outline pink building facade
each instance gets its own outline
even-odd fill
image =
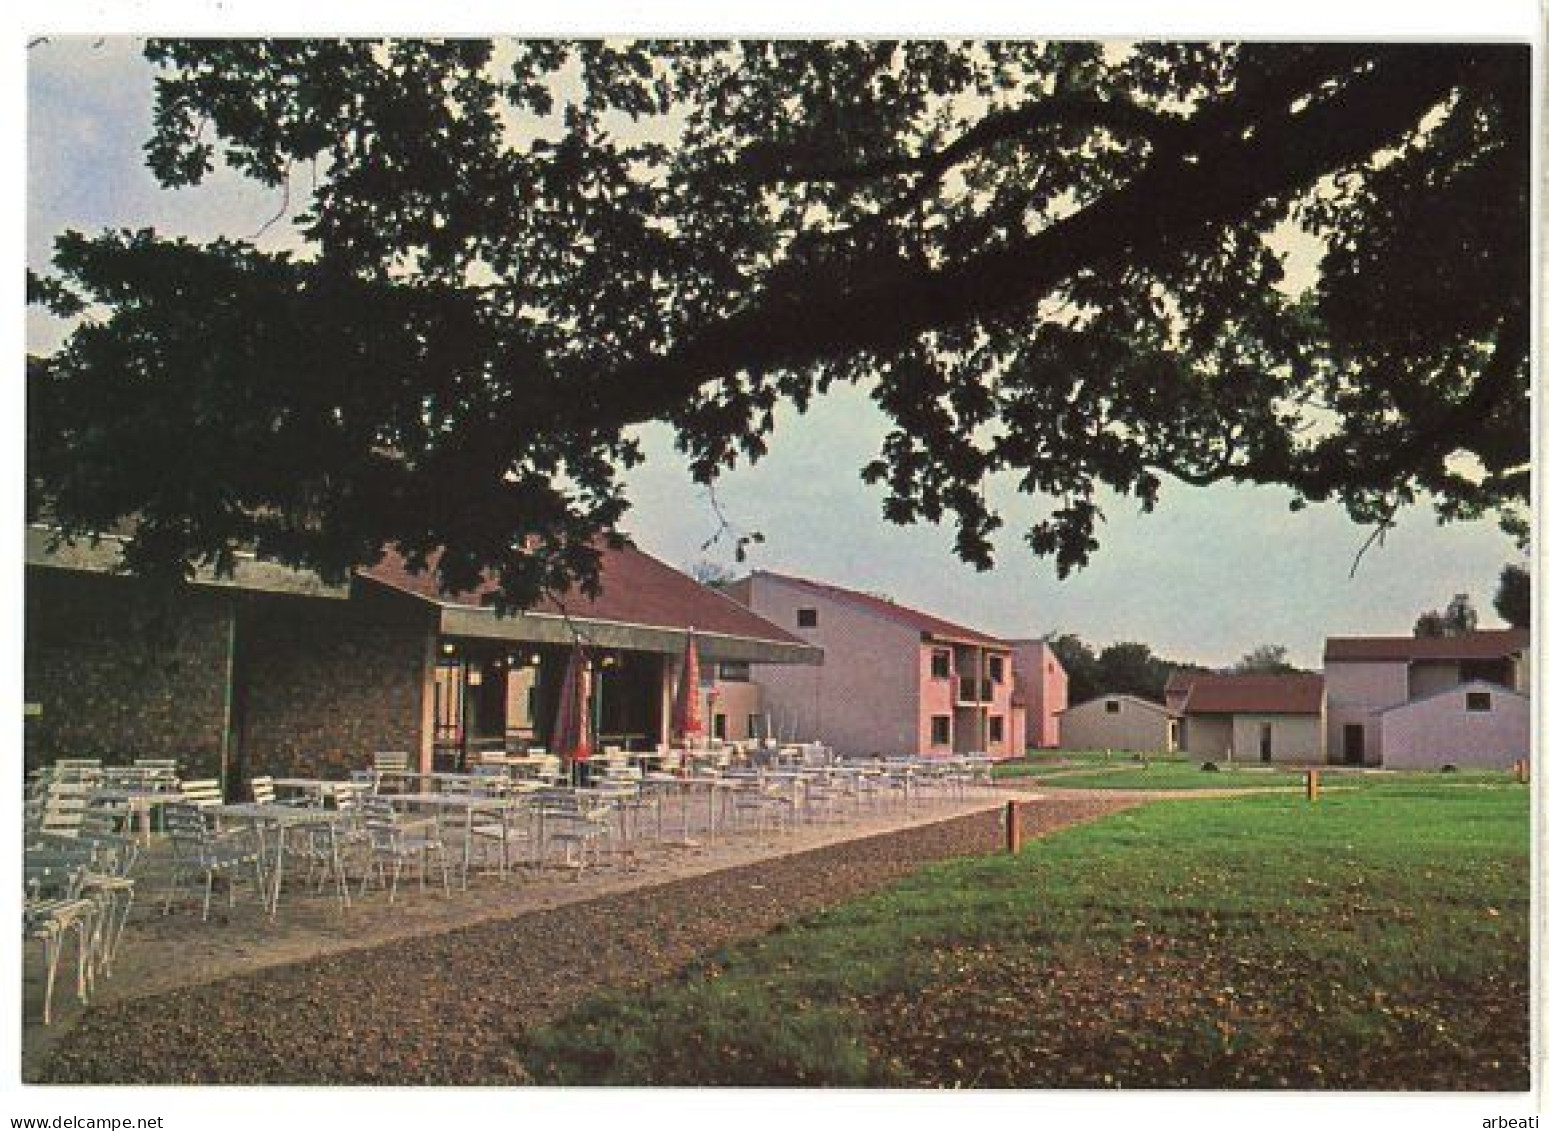
[[[1012,646],[1005,641],[875,596],[787,575],[758,571],[731,586],[728,592],[764,619],[824,651],[821,667],[786,668],[778,665],[753,664],[753,679],[760,685],[772,735],[782,741],[822,741],[849,758],[877,755],[943,756],[981,751],[999,759],[1021,754],[1026,742],[1024,709],[1014,702],[1015,672]]]
[[[1014,640],[1013,645],[1013,662],[1017,687],[1025,712],[1027,749],[1060,747],[1062,713],[1069,707],[1068,676],[1061,662],[1046,640]]]
[[[1475,765],[1471,742],[1485,742],[1478,756],[1491,759],[1488,764],[1508,767],[1513,760],[1529,757],[1530,729],[1526,699],[1529,683],[1527,631],[1514,629],[1481,631],[1453,637],[1334,637],[1327,640],[1324,656],[1327,694],[1325,745],[1327,761],[1338,764],[1437,768],[1442,764]],[[1475,686],[1472,711],[1465,686]],[[1478,708],[1488,698],[1492,708]]]

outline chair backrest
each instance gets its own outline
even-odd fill
[[[88,862],[77,853],[47,847],[29,850],[24,857],[24,881],[27,898],[76,898],[79,894],[86,874]]]
[[[89,807],[90,785],[78,782],[56,781],[49,788],[34,811],[37,831],[51,835],[72,836],[78,834]]]
[[[199,805],[187,802],[165,804],[162,811],[164,829],[175,847],[180,844],[187,843],[202,845],[208,842],[211,834]]]
[[[175,758],[134,759],[134,767],[142,771],[147,787],[157,789],[171,789],[176,787],[179,774],[178,762]]]
[[[275,804],[277,794],[272,776],[265,775],[251,779],[249,786],[252,799],[256,804]]]
[[[201,808],[222,804],[223,798],[220,781],[213,779],[195,779],[182,782],[180,788],[185,802]]]
[[[334,786],[332,792],[335,808],[343,813],[354,813],[360,811],[365,800],[372,795],[369,785],[353,782]]]
[[[373,848],[392,848],[398,843],[400,836],[398,815],[397,811],[386,797],[371,795],[361,799],[362,822],[366,830],[368,838]]]
[[[372,754],[372,768],[378,771],[405,772],[409,769],[410,755],[404,751],[379,751]]]

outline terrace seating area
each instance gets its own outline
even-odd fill
[[[180,779],[177,766],[163,762],[116,765],[64,759],[32,774],[27,793],[25,938],[29,941],[28,968],[43,983],[42,1004],[26,1020],[50,1023],[59,965],[72,958],[76,998],[90,1003],[121,946],[134,946],[137,929],[158,921],[181,933],[209,931],[212,917],[241,913],[282,932],[289,916],[327,917],[344,936],[365,903],[396,915],[406,902],[418,908],[560,876],[580,885],[591,875],[628,875],[683,858],[683,851],[742,845],[772,850],[808,832],[840,830],[888,816],[923,820],[958,803],[989,798],[989,760],[982,757],[845,761],[818,744],[749,748],[725,746],[633,753],[607,747],[585,763],[570,766],[541,751],[480,755],[465,773],[421,772],[392,752],[339,780],[260,776],[239,784]],[[135,904],[136,887],[153,894]]]

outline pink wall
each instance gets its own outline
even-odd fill
[[[914,660],[920,650],[919,633],[807,589],[755,573],[740,593],[755,612],[795,635],[825,650],[822,666],[753,664],[751,677],[764,688],[766,708],[780,737],[793,733],[797,741],[821,740],[843,755],[858,757],[873,754],[915,754],[925,752],[917,722],[921,716],[919,675]],[[797,626],[797,609],[816,608],[819,622],[813,629]]]
[[[1382,716],[1384,766],[1390,768],[1436,768],[1449,763],[1462,768],[1509,768],[1514,760],[1529,758],[1530,732],[1529,700],[1524,696],[1492,684],[1473,682],[1390,711]],[[1490,711],[1467,711],[1466,696],[1470,691],[1490,694]]]
[[[1051,748],[1060,746],[1059,713],[1069,707],[1067,674],[1047,643],[1040,640],[1014,642],[1014,666],[1023,676],[1027,698],[1025,732],[1022,748]]]
[[[1346,763],[1345,728],[1351,724],[1362,726],[1364,735],[1364,764],[1380,765],[1383,761],[1382,730],[1378,715],[1379,711],[1408,702],[1409,695],[1408,665],[1404,662],[1362,662],[1328,661],[1324,670],[1326,707],[1325,732],[1325,756],[1330,763]]]

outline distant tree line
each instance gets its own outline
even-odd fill
[[[1525,565],[1508,564],[1502,568],[1492,605],[1501,619],[1513,628],[1529,628],[1531,618],[1531,573]],[[1443,637],[1467,634],[1478,630],[1478,614],[1468,593],[1459,593],[1454,596],[1445,609],[1424,611],[1415,621],[1413,632],[1416,637]]]

